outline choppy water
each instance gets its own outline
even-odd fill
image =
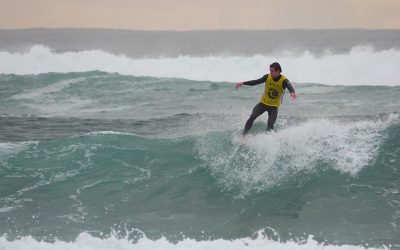
[[[340,53],[314,54],[310,52],[275,55],[224,55],[213,52],[211,56],[187,55],[176,57],[135,57],[96,49],[58,52],[44,43],[18,52],[4,48],[0,53],[0,232],[0,249],[227,249],[358,249],[369,247],[397,249],[400,244],[400,85],[399,72],[392,70],[399,67],[399,49],[366,48],[363,43]],[[299,98],[294,102],[285,97],[274,132],[267,135],[263,133],[266,126],[266,114],[256,121],[245,145],[240,145],[240,136],[245,122],[264,89],[262,85],[235,90],[234,81],[260,78],[273,60],[281,61],[286,75],[293,83]],[[377,62],[385,69],[369,68]]]

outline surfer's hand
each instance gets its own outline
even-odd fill
[[[243,82],[237,82],[235,86],[236,86],[236,89],[241,88],[239,87],[243,86]]]
[[[290,93],[290,95],[293,101],[294,100],[297,98],[297,94],[294,92],[292,93]]]

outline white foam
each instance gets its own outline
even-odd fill
[[[133,133],[124,132],[112,131],[93,131],[95,132],[90,132],[86,134],[89,135],[123,135],[134,136],[138,136],[137,134]]]
[[[145,237],[138,240],[138,242],[134,243],[125,238],[119,239],[113,236],[103,239],[94,237],[87,233],[82,233],[72,242],[66,242],[57,240],[53,243],[38,241],[29,236],[13,241],[8,241],[4,236],[0,238],[0,248],[4,250],[21,250],[40,249],[44,250],[48,249],[55,250],[107,250],[111,249],[118,250],[132,249],[151,250],[157,249],[172,250],[194,250],[203,249],[218,250],[222,249],[239,250],[247,249],[252,250],[304,250],[350,250],[367,249],[362,246],[342,245],[335,245],[321,244],[316,241],[310,235],[306,241],[297,242],[295,241],[282,242],[276,241],[259,236],[255,239],[245,238],[230,240],[221,239],[198,241],[193,239],[187,238],[176,243],[172,243],[163,237],[157,240],[151,240]],[[367,248],[373,250],[379,248]],[[387,249],[386,247],[380,249]]]
[[[267,134],[247,135],[245,143],[245,147],[241,146],[237,136],[234,136],[231,142],[227,141],[223,142],[219,136],[203,136],[198,141],[196,147],[201,159],[206,162],[207,166],[217,178],[224,189],[236,191],[239,196],[245,196],[251,191],[263,191],[284,182],[300,173],[310,174],[314,172],[323,171],[330,168],[347,175],[355,176],[364,168],[372,163],[378,151],[382,138],[380,131],[389,125],[394,117],[384,121],[356,121],[348,122],[323,119],[311,120]]]
[[[355,175],[373,159],[379,142],[379,130],[382,129],[382,122],[363,121],[355,122],[340,122],[325,120],[312,120],[294,127],[287,128],[268,135],[263,134],[255,136],[250,135],[246,143],[248,147],[262,155],[267,159],[274,158],[278,158],[283,155],[292,159],[293,166],[297,171],[306,170],[313,167],[310,162],[315,163],[319,161],[323,161],[332,163],[335,169],[344,173]]]
[[[9,74],[35,74],[53,72],[83,72],[97,70],[112,73],[116,72],[125,75],[183,78],[193,80],[226,81],[234,82],[259,78],[268,71],[268,65],[274,61],[279,61],[283,67],[283,72],[292,82],[309,83],[318,83],[336,85],[340,84],[347,85],[400,85],[400,50],[393,49],[380,51],[375,51],[370,47],[355,47],[347,54],[332,54],[327,51],[321,56],[316,56],[307,51],[297,54],[285,51],[280,54],[268,56],[264,55],[258,55],[245,57],[241,56],[207,56],[203,57],[181,56],[173,58],[130,58],[124,55],[116,55],[99,50],[58,53],[53,52],[50,48],[39,45],[31,47],[26,53],[18,53],[0,52],[0,73]]]

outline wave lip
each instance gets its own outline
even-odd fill
[[[229,56],[210,55],[201,57],[187,56],[151,58],[132,58],[125,55],[118,55],[100,50],[92,50],[73,52],[56,53],[50,48],[40,45],[34,45],[26,53],[12,53],[4,51],[0,52],[0,74],[38,74],[52,72],[58,72],[62,73],[73,72],[101,71],[126,75],[178,78],[193,80],[204,80],[217,82],[224,81],[236,81],[256,79],[268,72],[267,67],[273,61],[280,61],[285,73],[292,82],[307,83],[321,83],[331,85],[380,85],[399,86],[400,72],[396,69],[400,68],[400,50],[394,49],[375,51],[370,47],[362,46],[353,47],[347,54],[334,54],[328,51],[319,56],[314,55],[306,50],[301,54],[284,51],[279,55]]]

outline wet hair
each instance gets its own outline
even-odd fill
[[[275,69],[275,71],[279,71],[281,74],[282,70],[280,64],[277,62],[275,62],[273,63],[269,66]]]

